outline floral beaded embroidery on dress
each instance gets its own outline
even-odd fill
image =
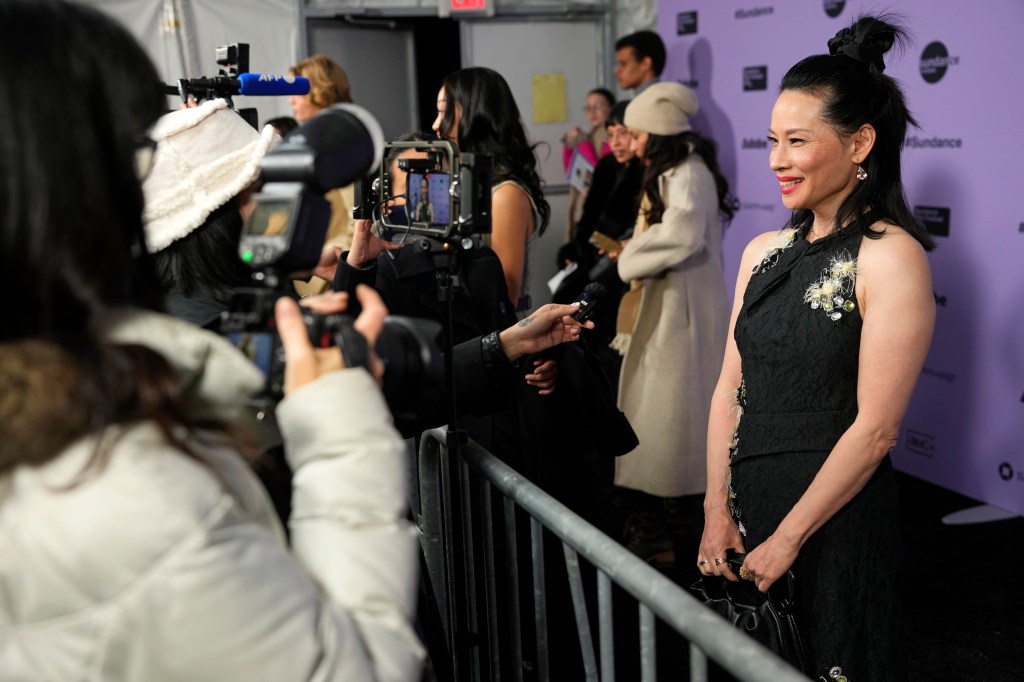
[[[781,230],[769,240],[757,263],[752,270],[752,273],[756,275],[769,269],[778,263],[780,253],[791,247],[795,244],[799,231],[795,228],[787,228]]]
[[[739,438],[739,427],[746,401],[746,390],[744,382],[741,378],[741,383],[736,392],[736,400],[730,408],[736,412],[736,423],[729,448],[729,457],[730,465],[738,450]],[[733,488],[731,472],[727,476],[727,485],[728,507],[741,535],[746,536],[746,530],[742,518],[742,513],[737,502],[737,496]]]
[[[847,677],[842,674],[842,668],[838,666],[832,666],[828,672],[828,677],[822,676],[818,677],[820,682],[849,682]]]
[[[828,268],[824,269],[818,281],[807,288],[803,300],[813,309],[822,309],[833,322],[840,320],[844,312],[849,313],[857,307],[852,298],[856,280],[856,260],[845,250],[832,257]]]

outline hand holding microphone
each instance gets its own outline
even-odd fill
[[[509,360],[514,361],[525,355],[542,351],[563,343],[576,341],[580,338],[581,329],[594,329],[594,322],[589,319],[601,299],[606,293],[605,288],[599,284],[593,283],[587,286],[575,302],[568,305],[548,304],[537,309],[526,318],[499,333],[500,344]]]

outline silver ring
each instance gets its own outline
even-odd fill
[[[702,566],[705,565],[709,563],[707,560],[700,560],[697,564]]]
[[[714,561],[716,566],[720,565],[726,562],[724,561],[726,560],[719,558],[715,558]]]

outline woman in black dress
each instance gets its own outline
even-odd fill
[[[915,126],[898,83],[884,74],[884,54],[906,34],[888,18],[863,17],[828,41],[830,55],[814,55],[796,64],[784,77],[770,123],[770,165],[780,184],[783,204],[795,212],[785,229],[757,237],[744,250],[723,370],[713,398],[708,435],[708,487],[705,500],[705,528],[697,560],[702,573],[752,580],[763,593],[790,568],[795,572],[812,674],[858,682],[905,679],[896,578],[901,561],[894,476],[889,456],[930,343],[935,314],[927,252],[934,245],[908,209],[901,181],[900,152],[908,124]],[[728,547],[748,553],[738,577],[724,562]]]

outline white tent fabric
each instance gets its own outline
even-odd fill
[[[144,46],[165,82],[172,85],[181,77],[214,76],[218,70],[215,51],[218,46],[233,43],[248,43],[250,47],[250,72],[282,74],[299,59],[299,6],[295,0],[78,0],[110,14],[127,27]],[[235,107],[256,107],[261,122],[276,116],[292,114],[286,97],[237,97]]]

